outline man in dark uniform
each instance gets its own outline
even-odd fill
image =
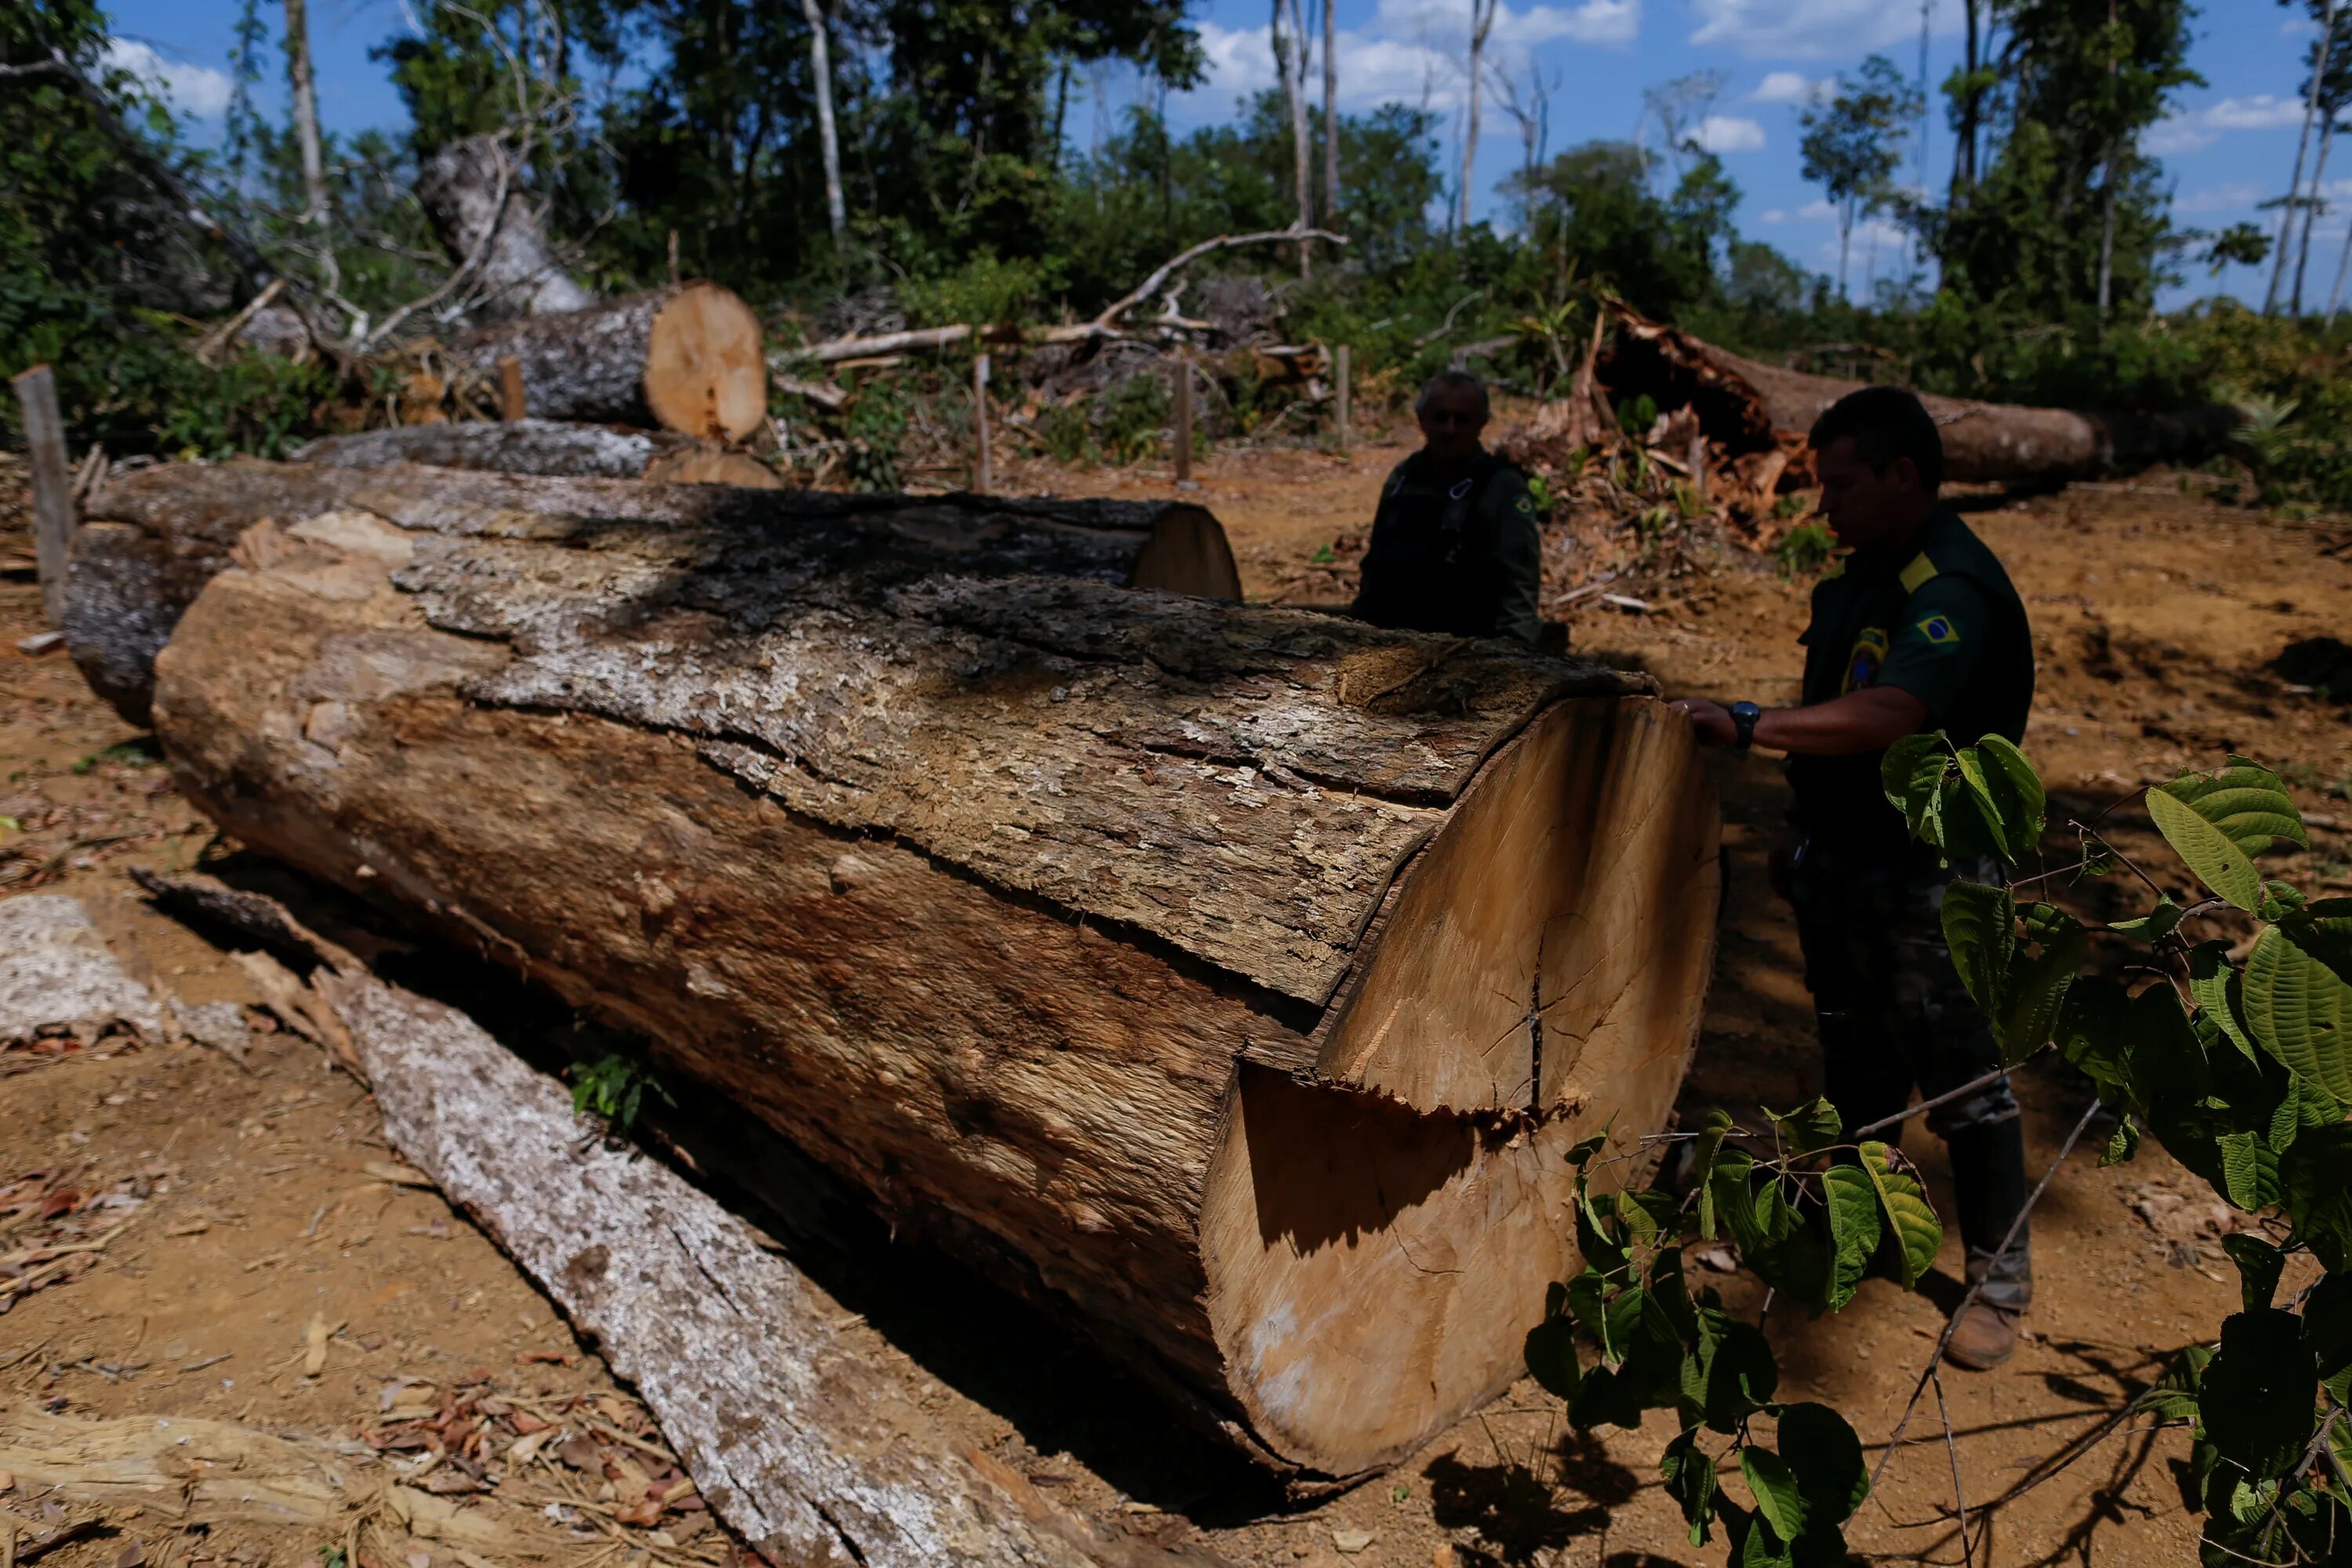
[[[1775,883],[1792,901],[1824,1055],[1825,1093],[1853,1129],[1902,1111],[1915,1085],[1929,1099],[1993,1072],[2000,1064],[1989,1027],[1957,975],[1941,933],[1942,896],[1950,880],[1999,881],[2003,868],[1989,861],[1941,865],[1937,852],[1912,840],[1880,784],[1885,751],[1901,737],[1940,729],[1963,745],[1991,732],[2021,741],[2032,703],[2035,668],[2026,612],[2000,562],[1956,513],[1938,505],[1943,448],[1935,422],[1910,392],[1875,386],[1847,395],[1821,416],[1810,435],[1822,483],[1821,510],[1848,553],[1813,590],[1801,707],[1767,711],[1751,703],[1683,700],[1704,742],[1784,751],[1795,804],[1793,841],[1776,857]],[[1928,1127],[1948,1142],[1969,1277],[1985,1288],[1955,1329],[1947,1353],[1959,1365],[1984,1370],[2009,1359],[2032,1289],[2023,1227],[2009,1253],[2000,1249],[2027,1197],[2019,1106],[2005,1077],[1927,1113]]]
[[[1540,546],[1536,506],[1522,469],[1484,448],[1479,438],[1490,414],[1484,383],[1466,372],[1454,369],[1431,379],[1414,405],[1426,444],[1395,468],[1385,483],[1362,564],[1360,589],[1349,613],[1374,625],[1473,637],[1510,637],[1533,644],[1539,642]]]

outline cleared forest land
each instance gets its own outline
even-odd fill
[[[0,1052],[0,1254],[96,1241],[40,1288],[0,1296],[0,1458],[86,1421],[169,1423],[243,1456],[242,1477],[341,1475],[342,1498],[268,1521],[161,1444],[168,1497],[112,1493],[110,1532],[59,1544],[40,1561],[71,1568],[134,1563],[310,1563],[349,1544],[355,1499],[408,1563],[719,1563],[735,1550],[667,1467],[649,1417],[489,1241],[399,1167],[368,1098],[306,1040],[259,1032],[241,1063],[205,1047]],[[1569,1433],[1559,1404],[1526,1381],[1383,1478],[1302,1506],[1196,1439],[1138,1383],[936,1257],[884,1245],[833,1287],[906,1393],[997,1461],[1149,1550],[1257,1564],[1526,1563],[1630,1567],[1717,1562],[1722,1547],[1692,1548],[1655,1476],[1669,1421],[1594,1440]],[[2024,500],[1963,497],[2033,612],[2042,678],[2026,748],[2071,814],[2234,749],[2277,766],[2294,786],[2315,847],[2291,874],[2317,894],[2352,891],[2352,743],[2320,644],[2352,621],[2352,531],[2221,505],[2204,480],[2154,475]],[[2196,1526],[2179,1497],[2187,1436],[2117,1417],[2169,1352],[2234,1308],[2238,1287],[2218,1245],[2230,1214],[2158,1151],[2101,1172],[2093,1139],[2074,1155],[2034,1215],[2039,1294],[2020,1355],[1995,1373],[1945,1378],[1968,1509],[1992,1508],[1996,1563],[2180,1563],[2193,1559]],[[124,873],[194,866],[213,834],[61,653],[23,656],[15,644],[39,629],[37,588],[14,571],[0,585],[0,892],[76,895],[134,974],[191,1004],[262,1000],[247,969],[148,907]],[[1681,1110],[1787,1108],[1814,1090],[1811,1023],[1790,921],[1762,875],[1787,796],[1771,762],[1719,758],[1731,877],[1706,1027]],[[1585,599],[1570,610],[1576,651],[1654,672],[1670,692],[1793,701],[1808,584],[1734,549],[1700,559],[1634,613]],[[1249,598],[1340,600],[1381,478],[1406,448],[1391,443],[1339,457],[1307,451],[1219,452],[1195,469],[1234,542]],[[1776,1312],[1769,1326],[1796,1396],[1832,1401],[1875,1444],[1890,1428],[1958,1285],[1958,1242],[1948,1237],[1940,1272],[1917,1297],[1873,1279],[1835,1331]],[[1851,1531],[1873,1559],[1955,1561],[1952,1456],[1918,1426]],[[2024,1074],[2031,1159],[2046,1163],[2088,1095],[2048,1061]],[[1171,496],[1165,470],[1036,468],[999,478],[1005,490]],[[0,1506],[40,1517],[39,1488],[16,1485]],[[1910,1141],[1934,1184],[1945,1176],[1933,1139]]]

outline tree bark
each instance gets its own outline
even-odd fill
[[[811,31],[810,53],[830,231],[837,245],[845,233],[845,211],[841,177],[829,56],[827,25],[821,0],[802,0],[803,14]],[[1058,159],[1058,111],[1056,155]]]
[[[2335,115],[2331,110],[2322,126],[2310,187],[2310,202],[2299,238],[2297,258],[2290,297],[2290,314],[2300,318],[2303,311],[2304,290],[2314,226],[2323,208],[2326,170],[2333,140]]]
[[[712,283],[698,282],[557,314],[534,316],[473,331],[450,342],[449,354],[455,368],[489,378],[500,358],[511,354],[521,363],[528,414],[542,419],[654,425],[698,437],[742,439],[766,418],[766,374],[760,321],[735,294]]]
[[[152,467],[123,473],[91,497],[70,571],[64,621],[70,648],[90,685],[136,725],[148,723],[155,659],[183,612],[214,576],[233,563],[240,537],[259,521],[366,511],[398,523],[438,516],[530,518],[533,528],[562,531],[596,518],[692,529],[725,516],[749,531],[862,529],[908,574],[947,569],[980,577],[1043,573],[1231,600],[1240,598],[1239,575],[1221,523],[1208,510],[1190,502],[754,491],[712,485],[641,483],[601,478],[614,445],[630,451],[627,437],[549,447],[526,442],[446,443],[450,431],[529,432],[527,426],[488,424],[411,427],[311,444],[333,454],[318,466],[244,461]],[[450,459],[448,467],[330,465],[403,450]],[[548,473],[567,452],[583,457],[571,474]],[[539,466],[503,472],[459,472],[449,468],[497,469],[514,460]],[[662,442],[647,440],[657,461]]]
[[[1336,47],[1336,0],[1321,0],[1323,47],[1323,212],[1326,222],[1337,225],[1340,213],[1339,144],[1340,132],[1337,100],[1339,77]]]
[[[2281,226],[2275,243],[2274,268],[2264,297],[2263,314],[2273,313],[2284,278],[2290,238],[2302,189],[2305,163],[2318,105],[2326,91],[2326,75],[2333,39],[2336,0],[2323,0],[2321,37],[2315,52],[2314,69],[2307,94],[2287,198],[2282,209]]]
[[[595,296],[572,279],[558,260],[524,195],[509,153],[497,133],[482,133],[444,145],[425,159],[416,184],[417,197],[454,264],[474,263],[473,285],[482,295],[479,313],[489,320],[575,311],[594,304]]]
[[[1963,482],[2055,483],[2157,462],[2195,462],[2219,452],[2243,416],[2231,405],[2210,405],[2159,413],[2127,410],[2080,411],[1984,403],[1929,395],[1920,398],[1942,429],[1947,479]],[[1687,404],[1696,410],[1705,435],[1734,457],[1775,447],[1774,430],[1805,432],[1833,402],[1865,384],[1767,365],[1729,353],[1669,326],[1630,318],[1621,320],[1615,340],[1601,357],[1600,381],[1618,402],[1646,392],[1664,412]]]
[[[1471,0],[1472,20],[1469,47],[1467,100],[1459,197],[1459,228],[1466,233],[1471,222],[1475,162],[1479,133],[1484,48],[1495,20],[1500,0]]]
[[[1306,99],[1308,43],[1303,10],[1304,0],[1275,0],[1271,39],[1286,98],[1292,135],[1296,229],[1303,234],[1312,227],[1311,143]],[[1299,241],[1298,261],[1301,278],[1311,275],[1311,245],[1304,237]],[[1289,18],[1285,34],[1285,15]]]
[[[1564,1150],[1603,1124],[1627,1155],[1668,1113],[1699,1019],[1717,904],[1716,814],[1687,728],[1633,676],[1483,644],[1066,579],[928,571],[896,530],[853,519],[787,531],[722,508],[690,526],[442,503],[401,515],[278,511],[191,606],[159,660],[155,721],[181,788],[237,837],[498,957],[653,1042],[665,1066],[714,1085],[877,1199],[1049,1300],[1202,1417],[1292,1472],[1345,1478],[1394,1462],[1513,1380],[1547,1285],[1573,1267]]]
[[[321,278],[330,292],[340,290],[340,279],[314,88],[312,64],[307,26],[307,0],[284,0],[285,40],[292,113],[304,183],[306,207],[303,221],[314,233]]]
[[[675,432],[527,418],[520,421],[467,421],[410,426],[313,439],[291,454],[293,461],[338,468],[373,468],[404,463],[474,470],[557,477],[632,479],[642,477],[650,464],[675,452],[698,450],[698,441]]]

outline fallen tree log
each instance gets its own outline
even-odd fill
[[[448,344],[453,366],[491,381],[501,357],[520,361],[527,413],[543,419],[654,425],[697,437],[742,439],[767,417],[765,365],[760,321],[740,299],[719,285],[698,282],[555,314],[535,315],[464,334]]]
[[[2211,405],[2163,413],[2127,410],[2080,411],[1980,402],[1927,394],[1921,399],[1942,430],[1948,479],[1962,482],[2044,483],[2091,478],[2119,468],[2200,461],[2221,451],[2242,416],[2230,405]],[[1613,339],[1600,359],[1599,380],[1617,405],[1647,394],[1662,411],[1688,405],[1697,413],[1704,434],[1733,457],[1772,449],[1775,431],[1805,432],[1834,401],[1867,384],[1767,365],[1717,347],[1677,329],[1628,315],[1621,316]]]
[[[617,426],[530,418],[516,421],[461,421],[411,425],[312,439],[290,454],[291,461],[341,468],[377,468],[404,463],[476,470],[557,477],[633,479],[643,477],[649,465],[671,453],[699,449],[696,438],[672,431],[638,429]]]
[[[1344,1478],[1395,1461],[1515,1378],[1523,1333],[1573,1258],[1564,1150],[1603,1124],[1627,1155],[1670,1110],[1701,1011],[1717,898],[1716,813],[1686,727],[1635,676],[1479,644],[1056,577],[908,576],[852,524],[760,531],[722,511],[691,527],[545,517],[444,503],[395,521],[344,510],[255,531],[188,610],[157,663],[156,726],[182,789],[231,834],[549,984],[574,1004],[648,1036],[664,1065],[715,1085],[899,1215],[1062,1311],[1234,1439],[1292,1471]]]
[[[92,688],[134,724],[147,724],[155,657],[185,607],[214,575],[229,565],[238,539],[257,522],[357,510],[401,524],[449,516],[533,518],[525,527],[559,534],[592,518],[691,527],[719,522],[751,536],[859,523],[870,569],[885,560],[908,577],[947,569],[969,575],[1052,574],[1238,600],[1239,574],[1221,524],[1206,509],[1186,502],[846,494],[464,471],[408,465],[361,468],[241,461],[149,467],[119,474],[89,499],[75,543],[65,627],[70,650]],[[456,426],[424,426],[374,435],[416,437],[425,449],[495,463],[516,450],[496,442],[453,450],[433,445]]]

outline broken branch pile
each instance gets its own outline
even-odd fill
[[[1665,1118],[1695,1034],[1713,939],[1716,816],[1686,730],[1635,677],[1503,648],[1062,577],[967,574],[955,550],[923,557],[887,516],[840,515],[779,531],[724,504],[656,521],[551,506],[512,478],[501,501],[448,492],[352,507],[308,469],[311,503],[275,507],[188,606],[155,664],[154,721],[184,792],[242,841],[394,908],[655,1040],[658,1059],[719,1088],[905,1219],[1082,1325],[1199,1415],[1286,1470],[1341,1478],[1392,1462],[1512,1380],[1546,1285],[1570,1268],[1563,1150],[1605,1122],[1626,1153]],[[193,551],[218,521],[158,498],[143,543],[88,530],[77,594],[153,610],[163,574],[97,571],[100,555]],[[1013,553],[1061,525],[1013,516],[992,547]]]

